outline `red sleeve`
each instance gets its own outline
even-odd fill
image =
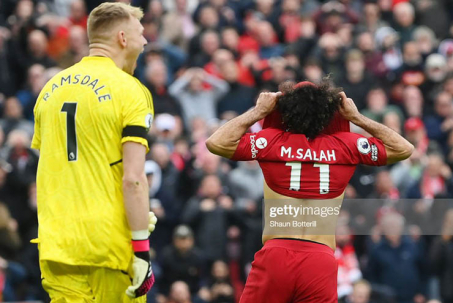
[[[234,154],[231,160],[238,161],[246,161],[263,159],[272,149],[272,144],[275,139],[275,135],[277,132],[281,132],[280,130],[267,128],[256,133],[247,133],[241,137],[240,141]]]
[[[333,135],[343,147],[342,158],[339,162],[345,162],[345,164],[362,164],[374,166],[382,166],[387,164],[387,156],[384,144],[380,139],[373,137],[367,138],[358,134],[345,132]]]

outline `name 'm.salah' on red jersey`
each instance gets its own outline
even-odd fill
[[[320,135],[313,139],[308,139],[302,134],[295,134],[275,128],[268,128],[256,133],[247,133],[242,137],[231,160],[242,161],[258,160],[267,184],[275,192],[289,197],[305,199],[329,199],[337,197],[342,194],[354,172],[357,164],[363,164],[375,166],[381,166],[386,164],[387,158],[385,148],[381,140],[373,137],[367,138],[358,134],[347,132],[340,132],[328,135]]]

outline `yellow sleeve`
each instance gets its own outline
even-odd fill
[[[34,112],[34,132],[31,145],[31,148],[35,149],[40,150],[41,144],[41,131],[39,114],[38,107],[40,103],[44,89],[43,89],[38,98],[34,107],[33,114]]]
[[[146,137],[153,120],[154,113],[152,99],[151,95],[148,89],[135,79],[136,82],[134,86],[137,89],[130,89],[127,95],[123,100],[123,113],[122,111],[123,120],[122,143],[129,141],[139,143],[143,145],[147,148],[147,152],[149,151],[148,142]]]

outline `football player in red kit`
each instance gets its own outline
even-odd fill
[[[353,101],[342,92],[329,86],[327,82],[319,86],[304,82],[297,85],[292,85],[282,93],[261,93],[254,108],[223,125],[205,143],[212,153],[237,161],[257,160],[263,172],[264,178],[264,200],[299,202],[305,206],[315,206],[318,200],[331,201],[340,208],[345,188],[354,172],[356,165],[361,164],[380,166],[397,162],[410,157],[414,147],[397,133],[385,126],[367,118],[359,113]],[[335,223],[330,230],[321,234],[309,234],[308,229],[300,228],[300,234],[283,235],[263,234],[264,247],[257,252],[241,298],[241,303],[330,303],[337,302],[337,265],[333,253],[335,246]],[[349,132],[349,121],[362,128],[373,136],[368,138]],[[265,118],[262,130],[256,133],[246,133],[252,124]],[[346,127],[340,120],[347,122]]]

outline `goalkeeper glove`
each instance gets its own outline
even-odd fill
[[[149,214],[149,218],[148,233],[149,231],[148,237],[149,237],[151,233],[155,230],[155,226],[158,220],[155,214],[153,214],[155,213],[150,211]]]
[[[149,223],[147,231],[136,231],[132,232],[132,242],[134,251],[133,270],[134,275],[133,278],[132,285],[127,288],[126,293],[130,298],[136,298],[147,294],[153,285],[155,281],[154,275],[152,271],[149,253],[149,240],[148,238],[155,228],[155,224],[157,223],[157,218],[153,212],[149,212]]]

